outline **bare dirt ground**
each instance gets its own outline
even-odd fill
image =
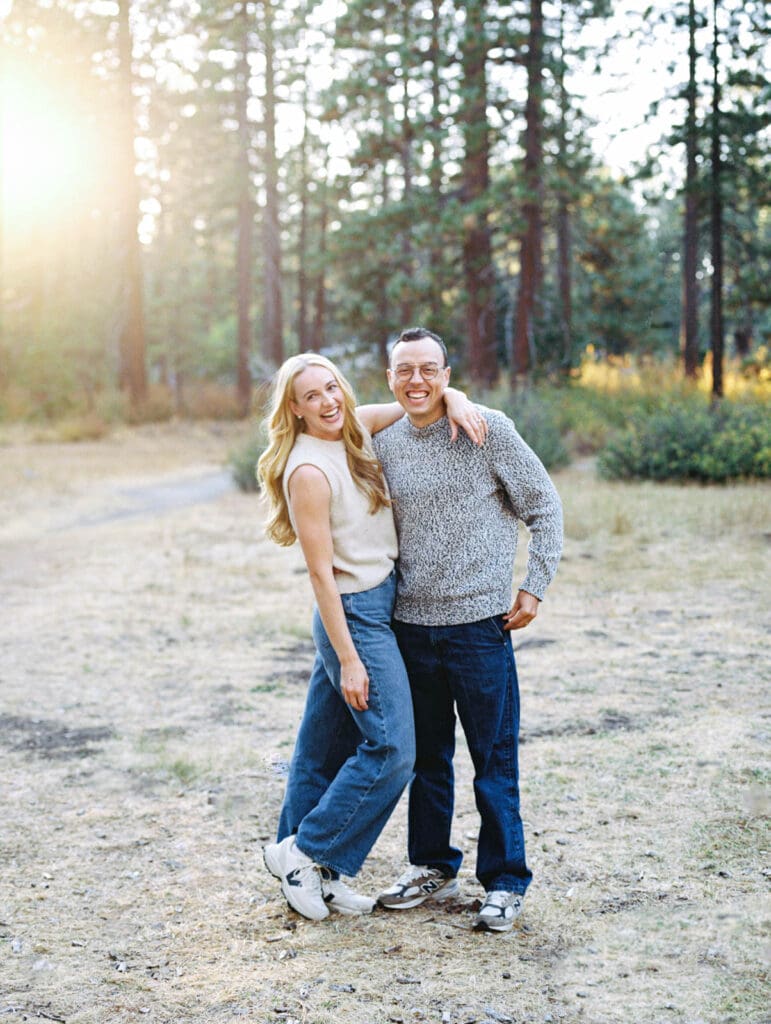
[[[476,819],[468,758],[459,743],[456,840],[467,852],[457,902],[313,924],[290,912],[261,862],[261,845],[272,837],[313,651],[308,632],[312,601],[299,552],[276,549],[261,536],[259,501],[228,488],[221,468],[239,433],[234,427],[172,425],[121,432],[100,442],[66,446],[6,437],[0,455],[0,1019],[81,1023],[134,1021],[352,1024],[556,1021],[598,1024],[755,1024],[768,1020],[768,702],[768,487],[746,485],[723,489],[604,484],[583,464],[555,476],[566,507],[567,540],[563,564],[535,625],[516,636],[523,705],[522,782],[529,857],[535,875],[520,928],[507,935],[476,934],[470,927],[481,892],[473,874]],[[374,893],[405,866],[405,817],[403,800],[357,881]]]

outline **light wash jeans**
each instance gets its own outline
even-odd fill
[[[313,634],[317,654],[310,680],[303,719],[297,737],[278,829],[278,840],[296,832],[298,848],[316,863],[343,875],[354,876],[360,869],[412,776],[415,756],[413,713],[408,677],[390,624],[397,578],[393,572],[382,584],[368,591],[341,595],[348,626],[355,646],[369,676],[369,708],[358,712],[345,703],[340,692],[340,664],[316,609],[313,619]]]

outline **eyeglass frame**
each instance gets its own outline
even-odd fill
[[[437,363],[428,363],[424,364],[399,364],[394,367],[392,371],[394,375],[400,382],[405,383],[412,379],[416,369],[424,381],[434,380],[446,367],[441,366]]]

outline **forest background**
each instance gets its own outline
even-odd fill
[[[88,1024],[256,1021],[371,1024],[375,1021],[768,1024],[768,863],[768,482],[771,475],[769,155],[768,12],[756,0],[701,0],[635,9],[635,0],[492,3],[228,2],[213,0],[0,0],[0,692],[0,773],[7,810],[0,833],[0,1015]],[[287,909],[259,854],[273,835],[312,658],[311,590],[299,550],[272,546],[260,530],[258,501],[236,490],[222,465],[232,444],[237,481],[249,490],[260,436],[248,443],[274,367],[286,354],[316,346],[340,361],[362,400],[386,396],[383,366],[388,337],[419,321],[446,337],[456,378],[474,397],[506,409],[553,473],[565,510],[566,549],[543,615],[517,640],[529,859],[537,878],[522,926],[489,942],[471,929],[481,893],[471,872],[478,825],[466,752],[458,749],[456,826],[466,857],[459,900],[435,912],[305,922]],[[359,882],[374,893],[403,869],[407,822],[401,810],[388,825]],[[607,476],[734,482],[722,487],[596,480],[595,465]],[[647,111],[644,144],[620,166],[618,144],[639,136],[637,110]]]
[[[55,421],[62,437],[98,436],[117,420],[241,416],[259,409],[270,374],[290,352],[319,348],[341,360],[363,399],[381,395],[387,341],[405,326],[421,322],[446,337],[457,377],[478,396],[514,409],[546,463],[565,459],[564,446],[597,451],[638,405],[646,416],[685,401],[684,418],[667,427],[676,436],[707,408],[687,404],[698,390],[755,401],[767,392],[770,288],[768,15],[763,3],[720,0],[637,7],[601,0],[456,3],[438,0],[398,3],[55,0],[6,0],[2,14],[2,226],[0,276],[0,419]],[[634,52],[646,90],[650,144],[622,171],[605,165],[613,113],[625,104],[614,84]],[[735,434],[755,430],[752,458],[723,475],[768,475],[768,438],[746,408]],[[587,114],[597,96],[607,96],[607,118]],[[700,420],[702,433],[715,431],[715,417]],[[560,437],[539,441],[545,427]]]

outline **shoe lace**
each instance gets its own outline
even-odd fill
[[[521,902],[521,898],[518,894],[507,891],[492,891],[487,894],[484,903],[484,907],[494,907],[495,909],[502,910],[508,906],[517,907]]]
[[[303,887],[308,887],[314,889],[320,889],[321,883],[320,873],[317,867],[312,861],[307,864],[301,865],[293,869],[290,873],[292,877],[297,879]]]
[[[423,878],[427,875],[432,876],[435,870],[424,866],[411,865],[400,877],[397,884],[401,886],[406,886],[419,878]]]
[[[355,897],[359,895],[340,879],[326,878],[322,877],[322,882],[323,888],[334,893],[336,896]]]

